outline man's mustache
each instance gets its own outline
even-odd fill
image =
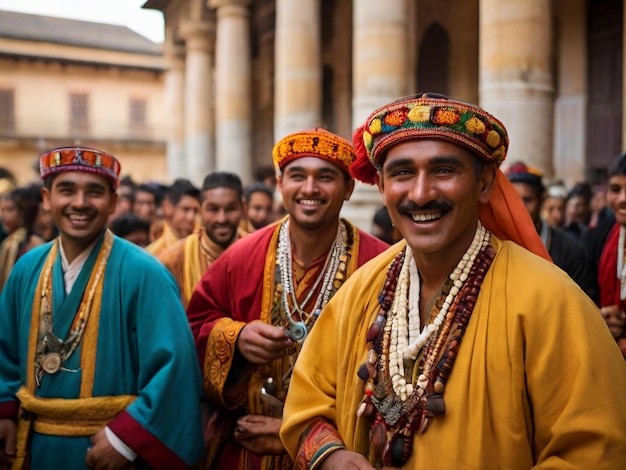
[[[452,209],[453,205],[449,203],[445,202],[431,201],[423,205],[419,205],[410,200],[405,203],[401,204],[398,208],[398,212],[401,214],[409,214],[414,212],[425,211],[435,212],[436,211],[446,212]]]

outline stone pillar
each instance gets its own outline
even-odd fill
[[[215,115],[216,137],[216,170],[236,170],[245,185],[252,181],[251,140],[252,125],[251,86],[251,66],[249,8],[250,0],[211,0],[210,6],[217,9],[215,68]]]
[[[558,46],[556,53],[557,76],[558,80],[556,88],[554,107],[554,124],[553,163],[554,177],[563,180],[568,188],[585,178],[587,130],[587,55],[583,52],[587,50],[587,36],[580,32],[586,30],[587,16],[587,0],[556,0],[554,10],[559,12],[558,38],[554,41]]]
[[[166,159],[167,169],[167,178],[171,180],[186,176],[185,145],[184,112],[184,91],[185,87],[184,60],[184,47],[174,45],[173,42],[166,41],[164,53],[166,64],[166,70],[164,84],[164,98],[165,116],[167,127]]]
[[[182,24],[181,32],[186,42],[185,105],[185,152],[187,167],[187,176],[195,185],[200,185],[206,175],[215,169],[213,146],[213,122],[212,63],[211,59],[212,47],[212,25],[198,21],[192,21]]]
[[[520,160],[541,169],[549,180],[553,175],[552,149],[553,133],[553,96],[554,90],[552,70],[553,46],[552,33],[553,17],[551,0],[480,0],[480,18],[479,85],[481,106],[502,121],[510,135],[510,146],[506,164]]]
[[[353,0],[353,85],[352,118],[353,129],[359,127],[376,108],[407,94],[409,90],[408,80],[409,70],[408,49],[406,45],[408,41],[408,0],[388,0],[384,2],[377,0]],[[383,203],[377,188],[358,183],[350,202],[344,205],[343,214],[350,220],[365,231],[370,231],[375,210]]]
[[[322,87],[320,0],[276,0],[275,73],[275,97],[274,136],[276,142],[289,133],[321,125]]]

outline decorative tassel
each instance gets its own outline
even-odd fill
[[[386,429],[383,421],[377,418],[370,431],[370,443],[369,460],[375,468],[379,468],[382,464],[383,455],[387,441]]]
[[[350,166],[349,170],[352,177],[364,183],[372,185],[375,183],[375,178],[377,170],[370,161],[365,146],[363,139],[363,135],[365,127],[361,126],[356,129],[353,135],[353,144],[357,158]]]

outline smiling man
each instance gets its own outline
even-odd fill
[[[236,174],[225,172],[216,172],[208,175],[205,179],[201,190],[200,201],[201,205],[200,212],[203,226],[162,253],[158,258],[176,278],[181,292],[181,297],[184,307],[188,306],[193,290],[208,267],[233,243],[248,233],[238,227],[244,211],[243,202],[243,192],[241,180]]]
[[[578,468],[626,468],[626,366],[595,305],[564,272],[546,260],[547,253],[517,192],[499,169],[508,148],[508,136],[503,124],[481,108],[439,95],[425,94],[398,100],[373,112],[353,136],[358,157],[350,172],[358,179],[377,184],[394,223],[406,240],[385,251],[352,276],[322,312],[299,357],[287,397],[281,436],[298,469],[453,468],[481,469]]]
[[[12,468],[63,469],[119,469],[148,466],[152,468],[189,468],[201,455],[203,445],[200,412],[201,377],[194,356],[193,341],[175,282],[165,268],[142,249],[112,234],[106,227],[108,217],[115,209],[120,163],[112,156],[100,150],[70,147],[52,150],[40,157],[44,207],[50,211],[61,235],[53,241],[27,252],[15,265],[0,299],[0,469],[14,461]],[[176,413],[172,413],[172,403],[176,403]]]
[[[348,171],[356,155],[349,142],[320,128],[290,134],[275,145],[273,153],[274,164],[279,172],[278,187],[289,215],[277,223],[260,229],[236,242],[211,265],[196,288],[188,308],[188,314],[196,340],[197,351],[204,370],[205,393],[214,406],[215,416],[208,422],[225,424],[205,430],[209,437],[205,468],[239,468],[247,462],[247,469],[291,469],[293,465],[278,436],[282,414],[282,403],[287,395],[292,369],[304,340],[316,321],[319,312],[356,268],[385,249],[387,245],[338,216],[344,201],[350,198],[354,185]]]

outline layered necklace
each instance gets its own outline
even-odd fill
[[[337,235],[326,258],[324,266],[320,271],[312,285],[308,289],[305,297],[300,303],[297,297],[294,276],[292,248],[289,232],[289,218],[281,226],[279,231],[276,264],[276,306],[281,312],[283,327],[287,336],[297,341],[303,341],[323,308],[346,278],[347,263],[349,257],[348,248],[349,244],[347,230],[344,222],[340,220]],[[307,312],[305,309],[317,291],[317,296],[312,307]]]
[[[52,298],[52,272],[58,251],[58,239],[54,244],[46,260],[42,273],[43,279],[38,287],[41,296],[39,316],[40,323],[35,353],[35,362],[34,366],[35,380],[37,387],[41,387],[41,381],[44,373],[53,374],[57,373],[76,349],[80,343],[91,312],[96,291],[104,273],[114,240],[112,233],[107,229],[97,260],[97,265],[91,274],[67,336],[64,340],[60,338],[53,332]]]
[[[617,277],[620,281],[620,300],[626,300],[626,265],[624,257],[625,253],[624,246],[626,239],[626,228],[620,224],[619,231],[618,249],[617,260]]]
[[[401,466],[409,459],[412,451],[414,432],[424,433],[435,415],[445,413],[443,393],[461,342],[476,302],[481,285],[495,255],[495,250],[489,245],[490,233],[479,223],[470,246],[444,283],[434,303],[426,325],[420,326],[419,297],[419,274],[409,246],[398,254],[390,266],[385,283],[379,297],[380,310],[367,335],[367,340],[370,346],[367,362],[359,368],[358,375],[364,382],[364,395],[356,415],[373,419],[370,435],[370,461],[377,467],[384,465]]]

